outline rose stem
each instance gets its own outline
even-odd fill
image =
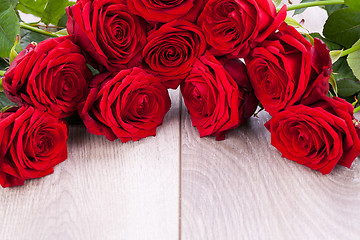
[[[287,7],[287,11],[295,10],[298,9],[311,7],[318,6],[329,5],[344,4],[344,0],[327,0],[325,1],[321,1],[309,2],[297,4],[292,5],[288,5]],[[277,8],[278,12],[281,8]]]
[[[348,55],[356,51],[360,50],[360,44],[355,46],[354,46],[348,49],[343,51],[341,55],[341,57],[347,56]]]
[[[45,35],[53,37],[60,37],[57,34],[43,30],[32,26],[23,22],[20,22],[20,27],[35,32]]]

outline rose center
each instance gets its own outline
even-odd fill
[[[139,114],[137,115],[141,115],[147,112],[149,108],[149,97],[146,95],[142,95],[144,96],[141,96],[138,100],[136,112]]]
[[[298,140],[301,145],[303,149],[307,149],[309,145],[309,141],[308,137],[304,135],[300,132],[298,136]]]
[[[60,77],[59,81],[59,85],[57,87],[58,95],[57,93],[57,98],[64,100],[69,100],[73,98],[73,96],[76,96],[77,94],[75,90],[74,92],[74,79],[72,79],[78,77],[73,75],[74,74],[63,73],[64,75]]]
[[[125,37],[126,37],[127,34],[126,27],[121,24],[117,21],[116,23],[112,24],[112,26],[113,36],[119,40],[121,40]]]
[[[34,143],[35,149],[35,153],[36,155],[40,155],[44,153],[46,153],[52,150],[54,146],[54,143],[51,137],[47,136],[43,133],[39,133],[35,138],[35,145]]]
[[[166,49],[165,52],[165,58],[170,61],[172,61],[178,58],[178,55],[176,50],[175,47],[170,47]]]
[[[216,7],[215,11],[218,15],[220,17],[226,18],[230,17],[233,18],[237,18],[236,15],[237,5],[233,2],[227,1],[225,1],[221,4],[216,5]]]
[[[264,72],[264,73],[260,75],[262,79],[258,79],[261,81],[263,78],[263,88],[265,92],[269,95],[271,95],[274,100],[276,100],[280,99],[280,95],[278,95],[282,93],[282,87],[280,82],[276,80],[278,78],[269,72]]]
[[[194,108],[195,112],[196,112],[201,115],[205,114],[204,113],[204,100],[199,89],[197,87],[193,87],[193,88],[191,92],[191,104]]]

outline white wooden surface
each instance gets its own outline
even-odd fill
[[[71,127],[69,143],[69,159],[55,168],[55,173],[42,179],[27,181],[24,186],[0,190],[0,240],[47,239],[147,239],[162,240],[183,239],[187,240],[268,239],[360,239],[360,164],[358,158],[351,169],[337,167],[331,174],[324,176],[283,158],[270,144],[270,135],[262,125],[270,118],[266,113],[261,113],[259,118],[252,118],[250,122],[230,133],[225,141],[217,142],[212,137],[200,139],[196,129],[192,127],[189,117],[177,91],[171,91],[173,105],[163,124],[158,130],[158,135],[132,143],[121,144],[120,141],[109,142],[105,138],[88,134],[84,128],[77,126]],[[320,29],[325,15],[318,10],[314,13],[308,10],[300,17],[306,17],[305,24],[311,23],[307,29]]]
[[[260,115],[260,119],[254,119],[244,126],[231,133],[225,141],[214,144],[214,139],[207,138],[201,139],[194,137],[197,133],[191,126],[190,118],[184,117],[183,121],[181,158],[182,232],[183,239],[199,239],[203,240],[218,239],[360,239],[360,165],[358,160],[351,169],[337,167],[332,174],[325,176],[288,160],[281,158],[280,154],[269,144],[270,136],[263,126],[269,116],[265,113]]]

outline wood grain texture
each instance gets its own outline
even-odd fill
[[[281,157],[279,152],[270,145],[270,135],[263,125],[269,118],[266,112],[260,115],[260,119],[252,118],[249,123],[228,134],[225,141],[217,142],[211,137],[199,139],[198,132],[191,125],[191,120],[183,111],[184,115],[182,122],[181,173],[181,219],[182,239],[190,240],[235,239],[359,239],[360,235],[360,167],[359,158],[350,170],[339,166],[330,174],[326,176]]]
[[[88,134],[83,126],[70,127],[69,152],[69,158],[54,169],[55,173],[41,179],[26,181],[25,186],[0,190],[0,240],[45,239],[173,239],[178,239],[179,211],[179,99],[178,92],[171,91],[173,106],[166,117],[163,125],[159,127],[157,137],[149,137],[140,141],[123,144],[119,141],[110,142],[103,137]]]
[[[271,117],[266,113],[262,113],[259,119],[253,117],[249,123],[230,133],[225,141],[217,142],[212,138],[199,139],[199,134],[191,125],[190,119],[183,104],[181,143],[181,219],[181,238],[187,240],[276,239],[360,239],[360,164],[357,158],[352,168],[337,167],[331,174],[325,176],[281,157],[280,153],[270,145],[270,135],[263,125]],[[317,7],[307,10],[294,18],[300,21],[304,19],[304,27],[311,32],[322,32],[322,27],[326,19],[326,13]],[[293,0],[294,5],[301,0]]]

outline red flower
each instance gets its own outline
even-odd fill
[[[246,60],[250,79],[257,97],[266,110],[272,115],[290,106],[300,102],[306,105],[311,104],[326,95],[329,89],[328,81],[332,71],[332,64],[327,46],[320,39],[314,39],[314,47],[299,33],[293,27],[283,24],[277,33],[265,40],[260,47],[254,49]]]
[[[67,8],[67,13],[68,17],[67,28],[69,34],[75,34],[75,40],[86,54],[90,63],[101,70],[105,68],[110,71],[118,71],[125,68],[135,66],[140,64],[142,58],[141,51],[146,42],[146,34],[145,36],[146,23],[130,12],[126,4],[126,0],[79,0],[76,5]]]
[[[276,8],[271,0],[229,0],[225,1],[221,0],[209,0],[199,18],[198,23],[205,35],[207,42],[212,46],[211,53],[217,56],[227,55],[228,57],[233,58],[245,57],[248,53],[253,44],[262,42],[267,37],[276,30],[281,23],[285,20],[286,14],[286,7],[283,7],[277,15]]]
[[[163,0],[127,0],[127,4],[132,12],[144,18],[149,21],[162,22],[168,22],[178,18],[184,18],[194,23],[203,7],[205,0],[177,0],[173,1]]]
[[[275,114],[271,120],[265,124],[267,128],[271,133],[271,143],[281,152],[283,156],[300,164],[302,164],[312,169],[317,170],[324,174],[330,173],[336,164],[348,167],[350,167],[355,158],[360,154],[360,142],[358,134],[358,129],[354,126],[354,122],[358,122],[353,118],[353,106],[342,99],[325,97],[324,99],[310,106],[300,105],[290,106],[283,111]]]
[[[31,44],[16,57],[5,74],[3,81],[4,92],[11,101],[20,104],[28,104],[40,110],[47,111],[56,117],[63,118],[69,116],[75,112],[78,103],[86,97],[88,86],[88,82],[92,77],[91,71],[87,68],[84,56],[81,53],[81,49],[72,42],[74,36],[66,36],[45,40],[37,45]]]
[[[151,31],[148,37],[148,42],[143,50],[144,62],[145,60],[144,68],[149,72],[160,77],[161,77],[163,84],[168,88],[177,88],[182,80],[188,75],[192,68],[193,63],[205,52],[206,46],[205,39],[200,29],[195,25],[184,20],[175,20],[162,26],[160,29]]]
[[[0,183],[2,187],[8,187],[22,185],[26,179],[39,178],[49,174],[53,173],[53,167],[67,158],[67,142],[68,128],[66,123],[44,112],[36,110],[31,107],[22,107],[20,108],[14,108],[10,109],[4,113],[0,113]]]
[[[123,142],[131,140],[136,141],[142,138],[156,135],[156,129],[162,122],[165,115],[170,108],[171,104],[167,90],[161,83],[159,79],[147,73],[143,70],[139,68],[132,68],[134,69],[123,70],[118,73],[105,73],[98,75],[92,80],[91,85],[90,93],[86,101],[79,105],[79,114],[89,132],[98,135],[105,135],[107,139],[112,141],[118,138]]]
[[[194,63],[194,67],[190,74],[181,85],[181,91],[186,105],[191,117],[193,125],[198,129],[201,137],[211,135],[215,135],[218,140],[224,140],[226,132],[238,126],[251,116],[254,112],[258,103],[253,92],[246,73],[246,66],[239,60],[233,60],[221,59],[222,65],[212,54],[207,53]]]

